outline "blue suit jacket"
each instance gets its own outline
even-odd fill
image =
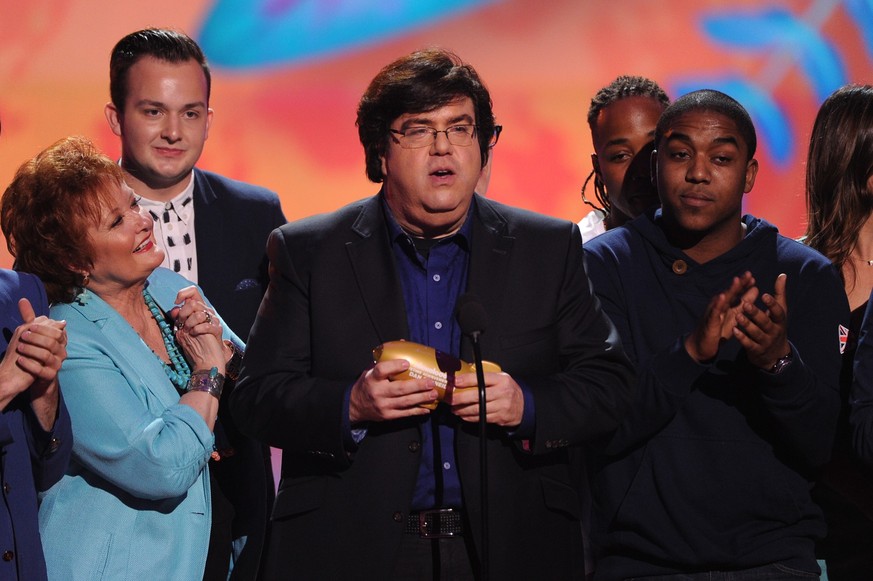
[[[246,341],[268,282],[266,243],[271,231],[286,223],[277,195],[267,189],[227,178],[211,172],[194,169],[195,186],[194,195],[195,223],[198,269],[198,283],[233,331],[241,338]]]
[[[202,579],[210,533],[211,514],[208,463],[213,446],[214,436],[200,416],[191,407],[179,403],[180,397],[158,359],[121,315],[96,295],[86,290],[73,303],[54,305],[51,310],[53,317],[67,319],[68,357],[59,376],[76,437],[72,460],[66,475],[43,496],[39,514],[49,576],[54,579],[102,579],[120,580],[168,579],[193,580]],[[165,311],[172,309],[178,290],[191,284],[187,279],[160,267],[149,278],[149,289],[157,304]],[[225,337],[239,341],[225,326]]]
[[[57,419],[51,432],[43,431],[32,411],[27,394],[22,394],[9,403],[0,415],[0,484],[4,490],[4,502],[0,502],[0,553],[11,552],[13,558],[0,560],[0,579],[38,581],[47,579],[42,547],[38,533],[37,512],[37,492],[46,490],[61,478],[69,460],[73,442],[69,417],[62,397],[59,402]],[[48,309],[45,291],[38,278],[29,274],[0,269],[0,357],[4,356],[9,340],[17,327],[23,323],[16,304],[24,296],[29,299],[37,315],[47,315]]]

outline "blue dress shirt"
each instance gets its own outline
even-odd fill
[[[457,299],[466,287],[471,227],[470,213],[458,233],[427,245],[430,249],[422,253],[410,236],[400,228],[389,209],[385,207],[388,227],[403,292],[411,341],[427,345],[455,357],[459,356],[461,333],[454,314]],[[412,510],[421,510],[462,506],[461,490],[454,449],[454,427],[460,420],[449,411],[445,405],[441,404],[421,424],[421,460],[412,506]]]

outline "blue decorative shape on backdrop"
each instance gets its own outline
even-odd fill
[[[752,117],[759,135],[759,146],[765,143],[777,166],[786,167],[793,159],[796,145],[791,122],[773,95],[773,91],[791,69],[797,69],[807,80],[819,103],[848,80],[843,59],[832,43],[825,39],[819,28],[841,4],[838,0],[815,0],[804,15],[795,14],[782,8],[772,8],[755,11],[747,10],[702,14],[700,20],[703,31],[712,41],[733,50],[742,50],[762,57],[762,71],[757,78],[743,78],[728,72],[716,77],[700,78],[689,77],[674,83],[675,94],[680,95],[699,88],[713,88],[729,94],[744,105]],[[868,52],[873,56],[873,0],[845,0],[845,5],[865,40]]]
[[[780,9],[771,9],[759,12],[736,12],[726,15],[704,16],[702,24],[707,35],[713,40],[731,48],[744,49],[763,54],[771,54],[775,51],[782,51],[793,57],[809,81],[820,102],[846,82],[846,75],[842,60],[830,43],[815,29],[790,12]]]
[[[226,0],[218,0],[205,18],[197,39],[213,65],[230,69],[249,69],[291,64],[344,51],[392,37],[455,15],[461,12],[493,3],[498,0]]]
[[[873,60],[873,0],[845,0],[845,5],[849,13],[856,22],[859,31],[863,39],[868,56]]]

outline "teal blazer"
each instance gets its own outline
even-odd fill
[[[117,311],[87,289],[71,303],[52,306],[51,317],[67,321],[68,355],[60,373],[60,384],[72,422],[74,445],[71,463],[65,476],[42,496],[39,517],[49,579],[72,581],[80,579],[117,581],[155,579],[202,580],[211,527],[210,482],[207,464],[215,441],[204,420],[190,407],[179,403],[179,395],[156,356]],[[164,312],[171,310],[178,290],[192,283],[170,270],[159,268],[149,278],[149,291]],[[224,336],[242,345],[225,324]]]

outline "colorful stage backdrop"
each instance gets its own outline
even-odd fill
[[[673,97],[702,86],[722,89],[740,100],[753,114],[759,131],[761,172],[756,187],[746,200],[747,209],[776,223],[784,233],[797,237],[804,229],[803,174],[808,137],[817,107],[831,91],[848,82],[873,82],[873,0],[669,0],[548,0],[155,0],[131,3],[105,0],[0,0],[0,187],[5,188],[20,163],[59,138],[72,134],[86,134],[114,157],[119,147],[102,114],[108,95],[108,60],[111,47],[124,34],[148,25],[173,27],[191,34],[202,44],[214,70],[212,105],[216,116],[200,166],[277,190],[290,220],[325,211],[373,193],[379,188],[365,179],[362,153],[354,125],[356,102],[380,66],[416,48],[434,44],[453,49],[476,67],[491,89],[498,120],[505,128],[496,152],[489,197],[574,221],[586,213],[578,192],[590,168],[591,143],[585,114],[593,92],[619,74],[642,74],[658,80]],[[12,265],[3,243],[0,266]]]

